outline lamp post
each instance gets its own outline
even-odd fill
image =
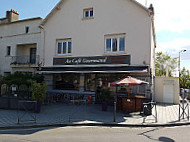
[[[186,52],[186,50],[181,50],[179,51],[178,70],[179,71],[179,95],[180,95],[180,77],[181,75],[180,75],[180,53],[182,53],[182,52]],[[184,120],[185,108],[184,108],[184,99],[185,99],[184,97],[186,96],[184,96],[184,93],[182,94],[182,115]],[[179,116],[179,117],[181,117]],[[179,114],[180,115],[180,114]],[[179,119],[180,119],[180,118]]]

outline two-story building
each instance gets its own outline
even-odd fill
[[[11,11],[7,11],[6,16],[5,18],[1,18],[0,21],[0,62],[0,74],[2,75],[6,75],[17,71],[34,73],[39,68],[40,64],[39,60],[40,60],[40,38],[41,40],[40,35],[41,37],[39,25],[40,24],[42,20],[40,17],[21,20],[19,20],[19,16],[18,12],[14,10],[9,10]]]
[[[154,58],[156,43],[155,44],[154,21],[154,12],[153,7],[147,8],[143,6],[134,0],[103,0],[99,1],[91,0],[60,0],[60,1],[41,23],[41,39],[42,46],[41,48],[43,55],[41,55],[43,64],[40,72],[44,74],[50,90],[75,93],[94,94],[98,86],[105,87],[109,87],[111,82],[127,76],[133,76],[147,81],[153,84],[154,72]],[[140,93],[141,88],[136,88],[136,93]]]

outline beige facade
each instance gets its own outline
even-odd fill
[[[91,0],[61,0],[50,13],[42,22],[40,26],[41,28],[41,40],[42,46],[41,50],[42,64],[43,62],[41,73],[45,75],[50,85],[49,89],[54,89],[58,88],[64,90],[64,85],[69,88],[74,84],[74,89],[80,92],[89,91],[96,91],[97,87],[97,83],[109,85],[110,81],[120,78],[120,77],[129,75],[134,77],[138,77],[153,84],[155,48],[156,47],[154,25],[154,15],[153,8],[147,8],[133,0],[103,0],[99,1]],[[73,81],[66,78],[70,75]],[[69,80],[70,84],[65,85]]]
[[[156,77],[155,80],[155,101],[157,102],[164,103],[179,104],[179,78],[175,77]]]
[[[35,71],[38,66],[37,61],[39,62],[40,54],[40,36],[41,36],[40,32],[39,25],[42,20],[41,18],[34,18],[22,20],[15,19],[14,15],[12,21],[9,22],[9,19],[6,23],[5,21],[0,24],[0,51],[1,49],[0,56],[0,61],[1,59],[0,66],[0,74],[5,75],[7,74],[5,73],[12,73],[16,71],[29,72],[35,72]]]
[[[53,58],[58,57],[56,54],[56,41],[62,39],[72,39],[72,52],[70,56],[76,57],[77,56],[94,56],[111,55],[105,52],[105,37],[110,35],[112,36],[116,36],[119,34],[125,34],[126,39],[125,42],[125,52],[121,53],[110,53],[115,55],[122,54],[132,55],[131,58],[131,65],[146,65],[153,66],[154,47],[154,43],[152,43],[153,36],[152,35],[152,26],[150,12],[146,10],[130,0],[103,0],[99,1],[89,0],[78,1],[74,0],[65,0],[61,2],[61,3],[44,21],[42,24],[43,28],[42,36],[42,40],[45,40],[43,47],[44,52],[44,66],[53,66]],[[87,8],[93,8],[94,12],[94,17],[86,20],[83,16],[83,10]]]

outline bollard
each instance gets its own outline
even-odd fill
[[[116,122],[116,102],[114,100],[114,111],[113,122]]]

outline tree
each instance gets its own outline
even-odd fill
[[[37,81],[35,82],[39,83],[43,82],[44,79],[42,75],[34,74],[35,75],[27,73],[16,72],[7,76],[3,77],[3,82],[9,86],[13,84],[16,85],[20,86],[22,84],[26,84],[24,85],[30,86],[31,84],[31,80],[33,81]]]
[[[177,66],[177,58],[173,58],[167,54],[161,53],[163,52],[160,52],[156,53],[155,69],[155,72],[156,76],[167,76],[167,75],[171,77],[173,72],[174,72]]]
[[[189,69],[188,71],[185,67],[181,70],[180,75],[180,87],[183,88],[190,88],[190,74]]]

